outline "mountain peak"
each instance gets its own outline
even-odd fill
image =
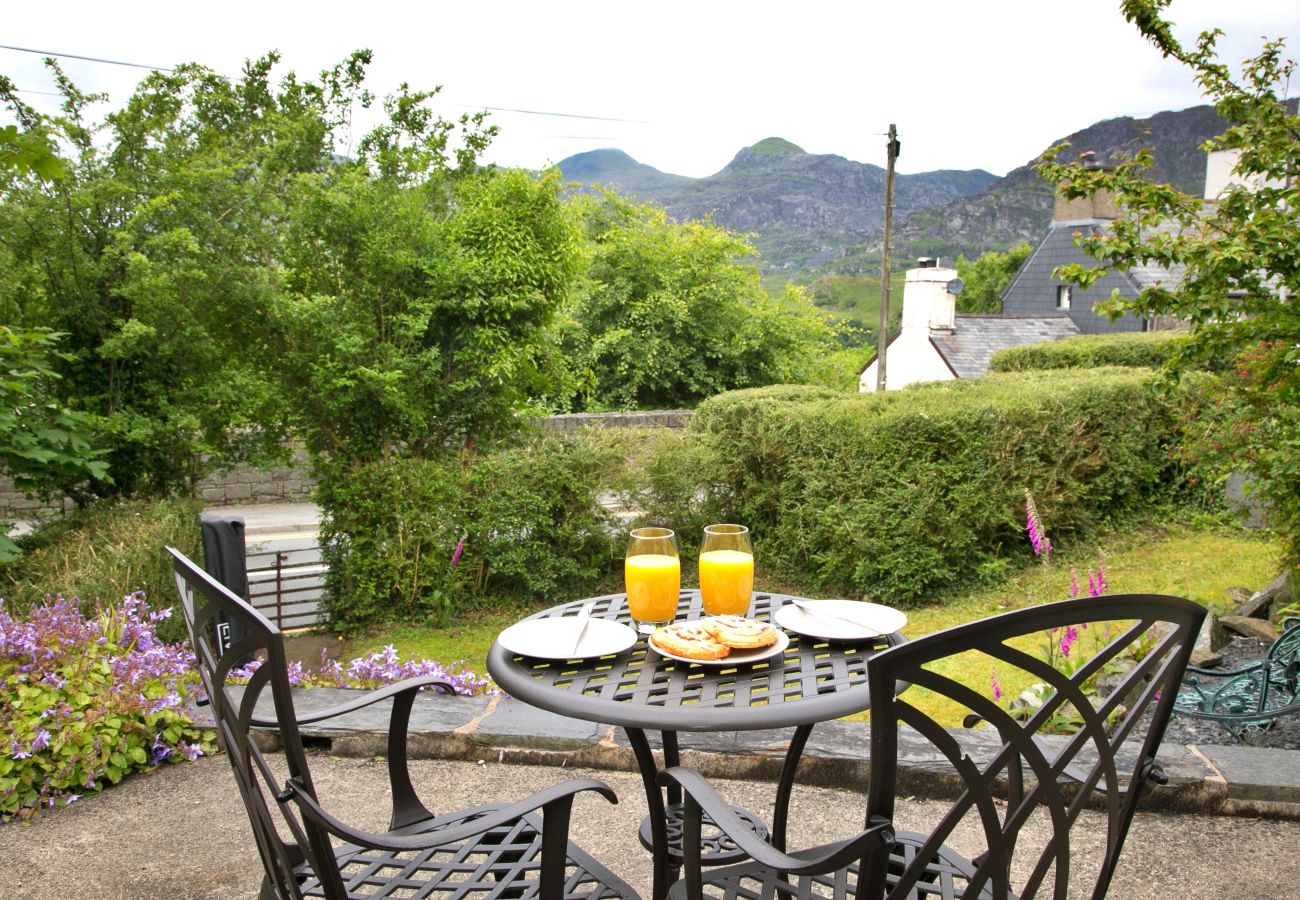
[[[748,148],[753,154],[775,154],[798,155],[806,154],[804,150],[791,142],[779,137],[769,137],[762,140]]]

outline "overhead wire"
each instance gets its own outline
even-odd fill
[[[62,52],[50,51],[4,44],[0,44],[0,49],[31,53],[48,57],[63,58],[146,69],[170,73],[175,70],[172,68],[100,57]],[[644,120],[638,120],[580,114],[483,105],[452,104],[460,108],[475,109],[552,117],[639,124],[649,124]],[[39,91],[24,89],[28,93],[44,93]]]

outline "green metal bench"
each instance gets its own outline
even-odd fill
[[[1283,632],[1270,646],[1263,659],[1232,670],[1218,670],[1190,666],[1175,705],[1175,713],[1215,721],[1226,727],[1235,738],[1246,743],[1258,743],[1282,716],[1300,714],[1300,617],[1289,617],[1282,622]]]

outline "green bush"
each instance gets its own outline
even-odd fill
[[[80,598],[87,609],[95,601],[111,602],[135,592],[143,592],[155,609],[174,608],[178,600],[170,559],[162,549],[170,544],[195,559],[200,558],[200,535],[198,515],[203,503],[192,499],[107,501],[68,513],[18,541],[25,552],[16,562],[0,570],[0,591],[10,609],[23,610],[42,600],[49,591]],[[186,638],[179,614],[159,622],[159,636],[167,642]]]
[[[1027,554],[1023,533],[1024,489],[1031,489],[1056,533],[1084,532],[1102,520],[1121,515],[1176,490],[1184,482],[1171,454],[1186,421],[1203,402],[1198,379],[1188,379],[1171,395],[1158,390],[1149,371],[1111,368],[1085,371],[1028,373],[924,385],[903,392],[826,397],[796,389],[734,392],[703,403],[691,424],[692,438],[708,444],[717,482],[709,487],[732,519],[751,525],[765,575],[837,592],[903,604],[1001,573],[1009,561]]]
[[[1007,372],[1044,369],[1091,368],[1114,366],[1160,368],[1187,344],[1188,333],[1179,331],[1159,331],[1080,336],[1005,349],[997,351],[990,362],[990,371]]]
[[[540,437],[520,447],[484,453],[468,465],[412,459],[363,466],[340,477],[326,477],[320,487],[322,551],[331,568],[326,606],[334,628],[347,632],[382,621],[432,621],[445,626],[457,608],[509,598],[553,602],[584,593],[609,574],[620,553],[613,548],[616,529],[597,498],[612,486],[624,460],[615,442],[597,439]]]

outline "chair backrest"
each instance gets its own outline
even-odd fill
[[[301,896],[293,868],[305,860],[305,851],[324,840],[325,859],[332,859],[327,836],[314,832],[289,815],[273,816],[267,794],[274,798],[283,774],[299,778],[307,790],[314,792],[294,714],[282,635],[263,615],[175,549],[168,547],[187,627],[202,683],[208,696],[220,743],[231,764],[267,876],[281,898]],[[282,743],[283,765],[288,772],[278,774],[255,742],[251,722],[257,702],[269,686]],[[263,661],[245,684],[232,684],[231,673],[243,660],[255,657]],[[285,824],[295,840],[285,841],[275,827],[277,819]],[[235,640],[226,642],[224,630],[228,624]]]
[[[922,846],[901,872],[896,858],[892,875],[882,854],[867,859],[860,897],[907,896],[926,875],[926,866],[941,846],[952,842],[972,865],[955,877],[954,896],[1021,897],[1083,895],[1094,871],[1093,898],[1104,897],[1144,784],[1164,779],[1154,762],[1205,609],[1184,599],[1154,595],[1112,595],[1043,605],[963,625],[892,648],[869,661],[869,682],[873,699],[868,817],[885,816],[901,831],[910,826],[895,816],[899,723],[912,727],[947,759],[955,771],[954,801],[938,824],[925,826]],[[926,689],[987,723],[984,735],[949,732],[909,702],[909,691],[895,692],[895,685]],[[1009,710],[1009,697],[996,701],[990,682],[995,680],[1015,694],[1033,683],[1040,703]],[[1089,839],[1071,842],[1071,831],[1086,806],[1100,807],[1106,822],[1088,825]],[[1104,842],[1086,867],[1080,849],[1101,834]],[[953,675],[957,668],[979,671],[979,684],[962,683]],[[1066,718],[1076,720],[1074,734],[1046,737]],[[898,882],[886,895],[886,879]]]

